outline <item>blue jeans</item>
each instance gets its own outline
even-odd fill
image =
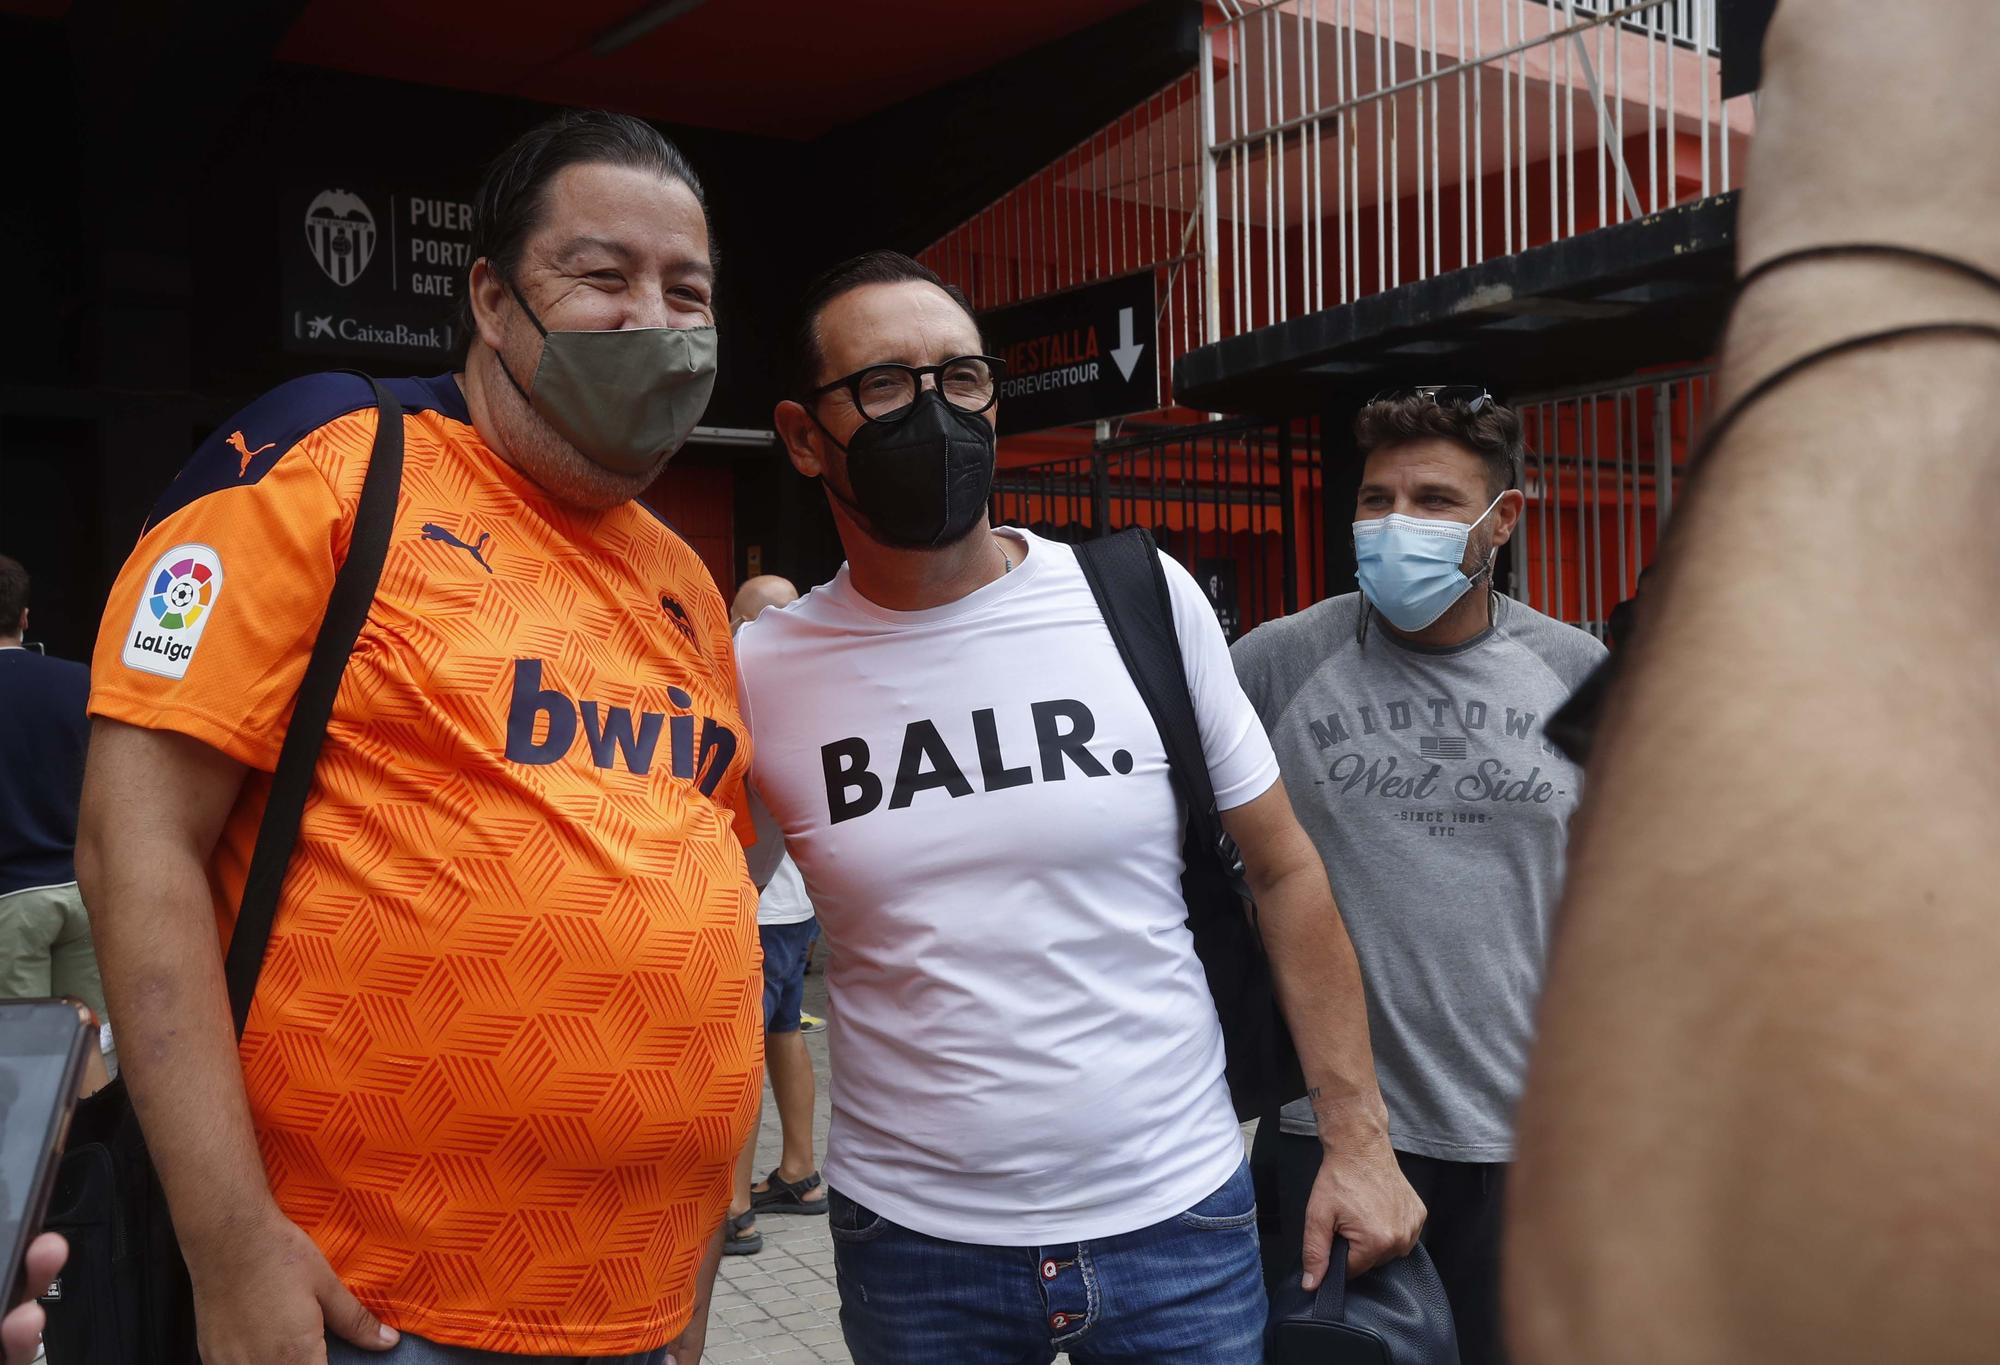
[[[554,1356],[524,1356],[439,1344],[405,1332],[395,1347],[385,1352],[365,1351],[329,1334],[327,1341],[328,1365],[525,1365],[529,1361],[539,1365],[664,1365],[668,1358],[667,1348],[612,1357]]]
[[[1224,1185],[1183,1213],[1137,1231],[1085,1242],[1039,1246],[985,1246],[941,1240],[892,1223],[835,1190],[828,1191],[843,1335],[857,1365],[1045,1365],[1064,1350],[1077,1365],[1259,1365],[1268,1308],[1261,1277],[1252,1186],[1246,1162]]]

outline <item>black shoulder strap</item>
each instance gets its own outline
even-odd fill
[[[1221,850],[1222,835],[1213,789],[1173,617],[1169,592],[1155,543],[1146,528],[1134,527],[1109,536],[1076,545],[1077,558],[1119,653],[1160,734],[1175,784],[1188,808],[1191,826],[1202,833],[1202,846]]]
[[[378,424],[345,561],[341,565],[296,698],[260,827],[225,963],[225,972],[236,1034],[242,1037],[333,706],[349,658],[374,599],[391,535],[400,490],[404,448],[403,408],[382,384],[365,376],[374,390]]]

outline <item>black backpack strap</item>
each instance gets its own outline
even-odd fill
[[[1188,809],[1191,828],[1201,832],[1200,846],[1215,850],[1229,868],[1237,861],[1233,849],[1226,846],[1172,612],[1168,586],[1153,537],[1145,528],[1135,527],[1075,546],[1078,561],[1119,653],[1160,734],[1174,782]]]
[[[338,573],[295,702],[261,823],[225,963],[225,973],[237,1037],[244,1032],[317,763],[346,665],[373,603],[392,532],[401,483],[404,448],[403,408],[392,393],[365,374],[373,390],[378,424],[347,553]]]
[[[1298,1056],[1279,1006],[1254,904],[1238,850],[1221,823],[1173,614],[1169,586],[1151,535],[1141,527],[1076,546],[1077,558],[1114,643],[1160,734],[1174,785],[1188,812],[1181,888],[1194,950],[1206,977],[1221,1028],[1230,1097],[1239,1119],[1258,1117],[1306,1091]]]

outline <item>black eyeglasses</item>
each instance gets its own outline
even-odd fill
[[[1426,398],[1440,406],[1463,406],[1469,414],[1475,414],[1495,402],[1490,392],[1480,385],[1420,385],[1380,391],[1369,400],[1370,404],[1414,397]]]
[[[931,376],[944,400],[959,410],[970,414],[984,413],[997,402],[999,384],[1006,374],[1005,362],[994,356],[971,355],[955,357],[937,365],[919,367],[895,363],[874,364],[811,390],[807,396],[813,401],[837,389],[845,389],[866,420],[888,424],[901,420],[920,396],[925,375]]]

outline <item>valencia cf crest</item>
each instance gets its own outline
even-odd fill
[[[698,643],[694,625],[687,611],[678,600],[663,590],[659,596],[660,606],[674,626],[684,635],[691,644]]]
[[[321,191],[310,203],[305,218],[306,237],[314,258],[322,270],[336,285],[347,286],[360,276],[370,262],[377,237],[375,218],[365,202],[352,193],[339,189]]]

